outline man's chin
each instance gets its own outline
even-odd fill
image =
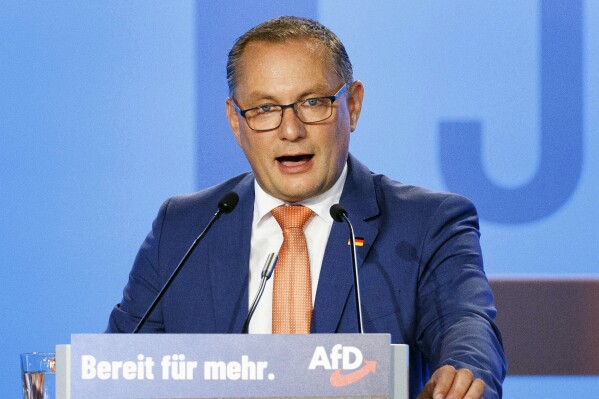
[[[301,187],[296,186],[289,188],[281,188],[281,190],[278,190],[276,197],[286,202],[294,203],[303,201],[316,196],[321,193],[319,189],[313,186],[302,185]]]

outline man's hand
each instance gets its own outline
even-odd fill
[[[447,365],[436,370],[417,399],[481,399],[485,389],[485,383],[480,379],[474,379],[471,371],[467,369],[456,370],[453,366]]]

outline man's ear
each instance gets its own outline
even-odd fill
[[[356,129],[358,120],[361,112],[364,90],[363,84],[358,80],[354,81],[349,89],[348,100],[348,106],[350,118],[350,131],[354,131]]]
[[[229,124],[239,146],[241,146],[240,136],[239,115],[235,110],[232,99],[227,97],[226,104],[226,113]]]

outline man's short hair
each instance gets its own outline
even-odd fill
[[[346,83],[351,84],[353,80],[353,72],[350,60],[343,44],[333,32],[318,22],[307,18],[287,16],[282,16],[262,23],[254,27],[238,38],[229,53],[227,64],[227,79],[229,90],[229,95],[233,97],[238,80],[240,61],[246,46],[251,42],[258,41],[277,43],[295,40],[315,40],[324,50],[335,73]]]

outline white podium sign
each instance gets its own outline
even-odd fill
[[[59,399],[82,398],[128,398],[178,399],[187,398],[249,398],[338,397],[389,398],[392,387],[405,391],[405,396],[396,396],[407,399],[407,347],[400,355],[404,368],[399,379],[392,375],[390,336],[385,334],[234,335],[162,334],[95,334],[91,335],[73,335],[70,347],[61,346],[57,348],[57,395]]]

